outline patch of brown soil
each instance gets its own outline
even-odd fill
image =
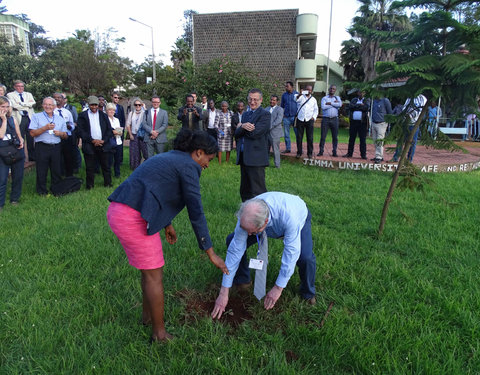
[[[192,290],[185,289],[177,292],[176,294],[185,304],[184,316],[185,320],[185,325],[200,318],[209,317],[214,307],[216,298],[217,296],[210,293],[202,293]],[[250,309],[254,301],[250,295],[237,293],[231,293],[225,312],[219,321],[227,324],[236,329],[242,322],[253,319],[253,316]]]

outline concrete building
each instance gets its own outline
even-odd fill
[[[193,33],[194,37],[193,58],[195,64],[199,65],[207,63],[212,60],[226,55],[235,61],[242,61],[249,67],[258,72],[261,79],[273,81],[283,88],[285,81],[293,81],[298,88],[308,83],[314,85],[314,91],[319,93],[326,90],[326,76],[327,58],[323,55],[315,55],[317,37],[318,19],[317,14],[298,14],[298,9],[202,14],[193,15]],[[343,75],[343,69],[331,60],[329,66],[330,71],[329,78],[330,83],[334,83],[341,90]]]
[[[24,55],[30,55],[29,25],[24,21],[12,15],[0,14],[0,36],[5,37],[8,43],[12,45],[21,44]]]

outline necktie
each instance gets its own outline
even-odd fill
[[[257,259],[263,260],[263,266],[262,270],[256,270],[255,276],[254,287],[254,295],[259,301],[265,296],[266,292],[266,278],[267,274],[268,254],[268,244],[267,235],[265,231],[263,231],[260,236],[259,241],[258,239],[259,247]]]
[[[58,110],[59,116],[63,118],[62,113],[62,111],[60,109]]]
[[[153,125],[153,130],[155,130],[156,119],[157,117],[157,112],[155,108],[154,110]]]
[[[23,94],[21,93],[19,93],[19,95],[22,103],[23,102],[24,102]]]

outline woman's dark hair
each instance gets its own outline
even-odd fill
[[[193,131],[187,128],[182,128],[178,133],[173,142],[174,150],[177,150],[191,153],[192,152],[199,149],[203,150],[207,154],[214,154],[218,152],[218,145],[215,139],[206,132],[198,130]]]

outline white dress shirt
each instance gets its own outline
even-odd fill
[[[304,95],[302,95],[297,98],[297,107],[301,108],[296,117],[301,121],[305,121],[306,122],[312,119],[315,121],[319,113],[317,101],[314,97],[309,98]],[[306,104],[302,104],[306,102]]]
[[[102,134],[100,124],[99,115],[98,111],[94,114],[89,108],[88,111],[88,115],[90,123],[90,131],[92,139],[101,140],[102,140]]]

